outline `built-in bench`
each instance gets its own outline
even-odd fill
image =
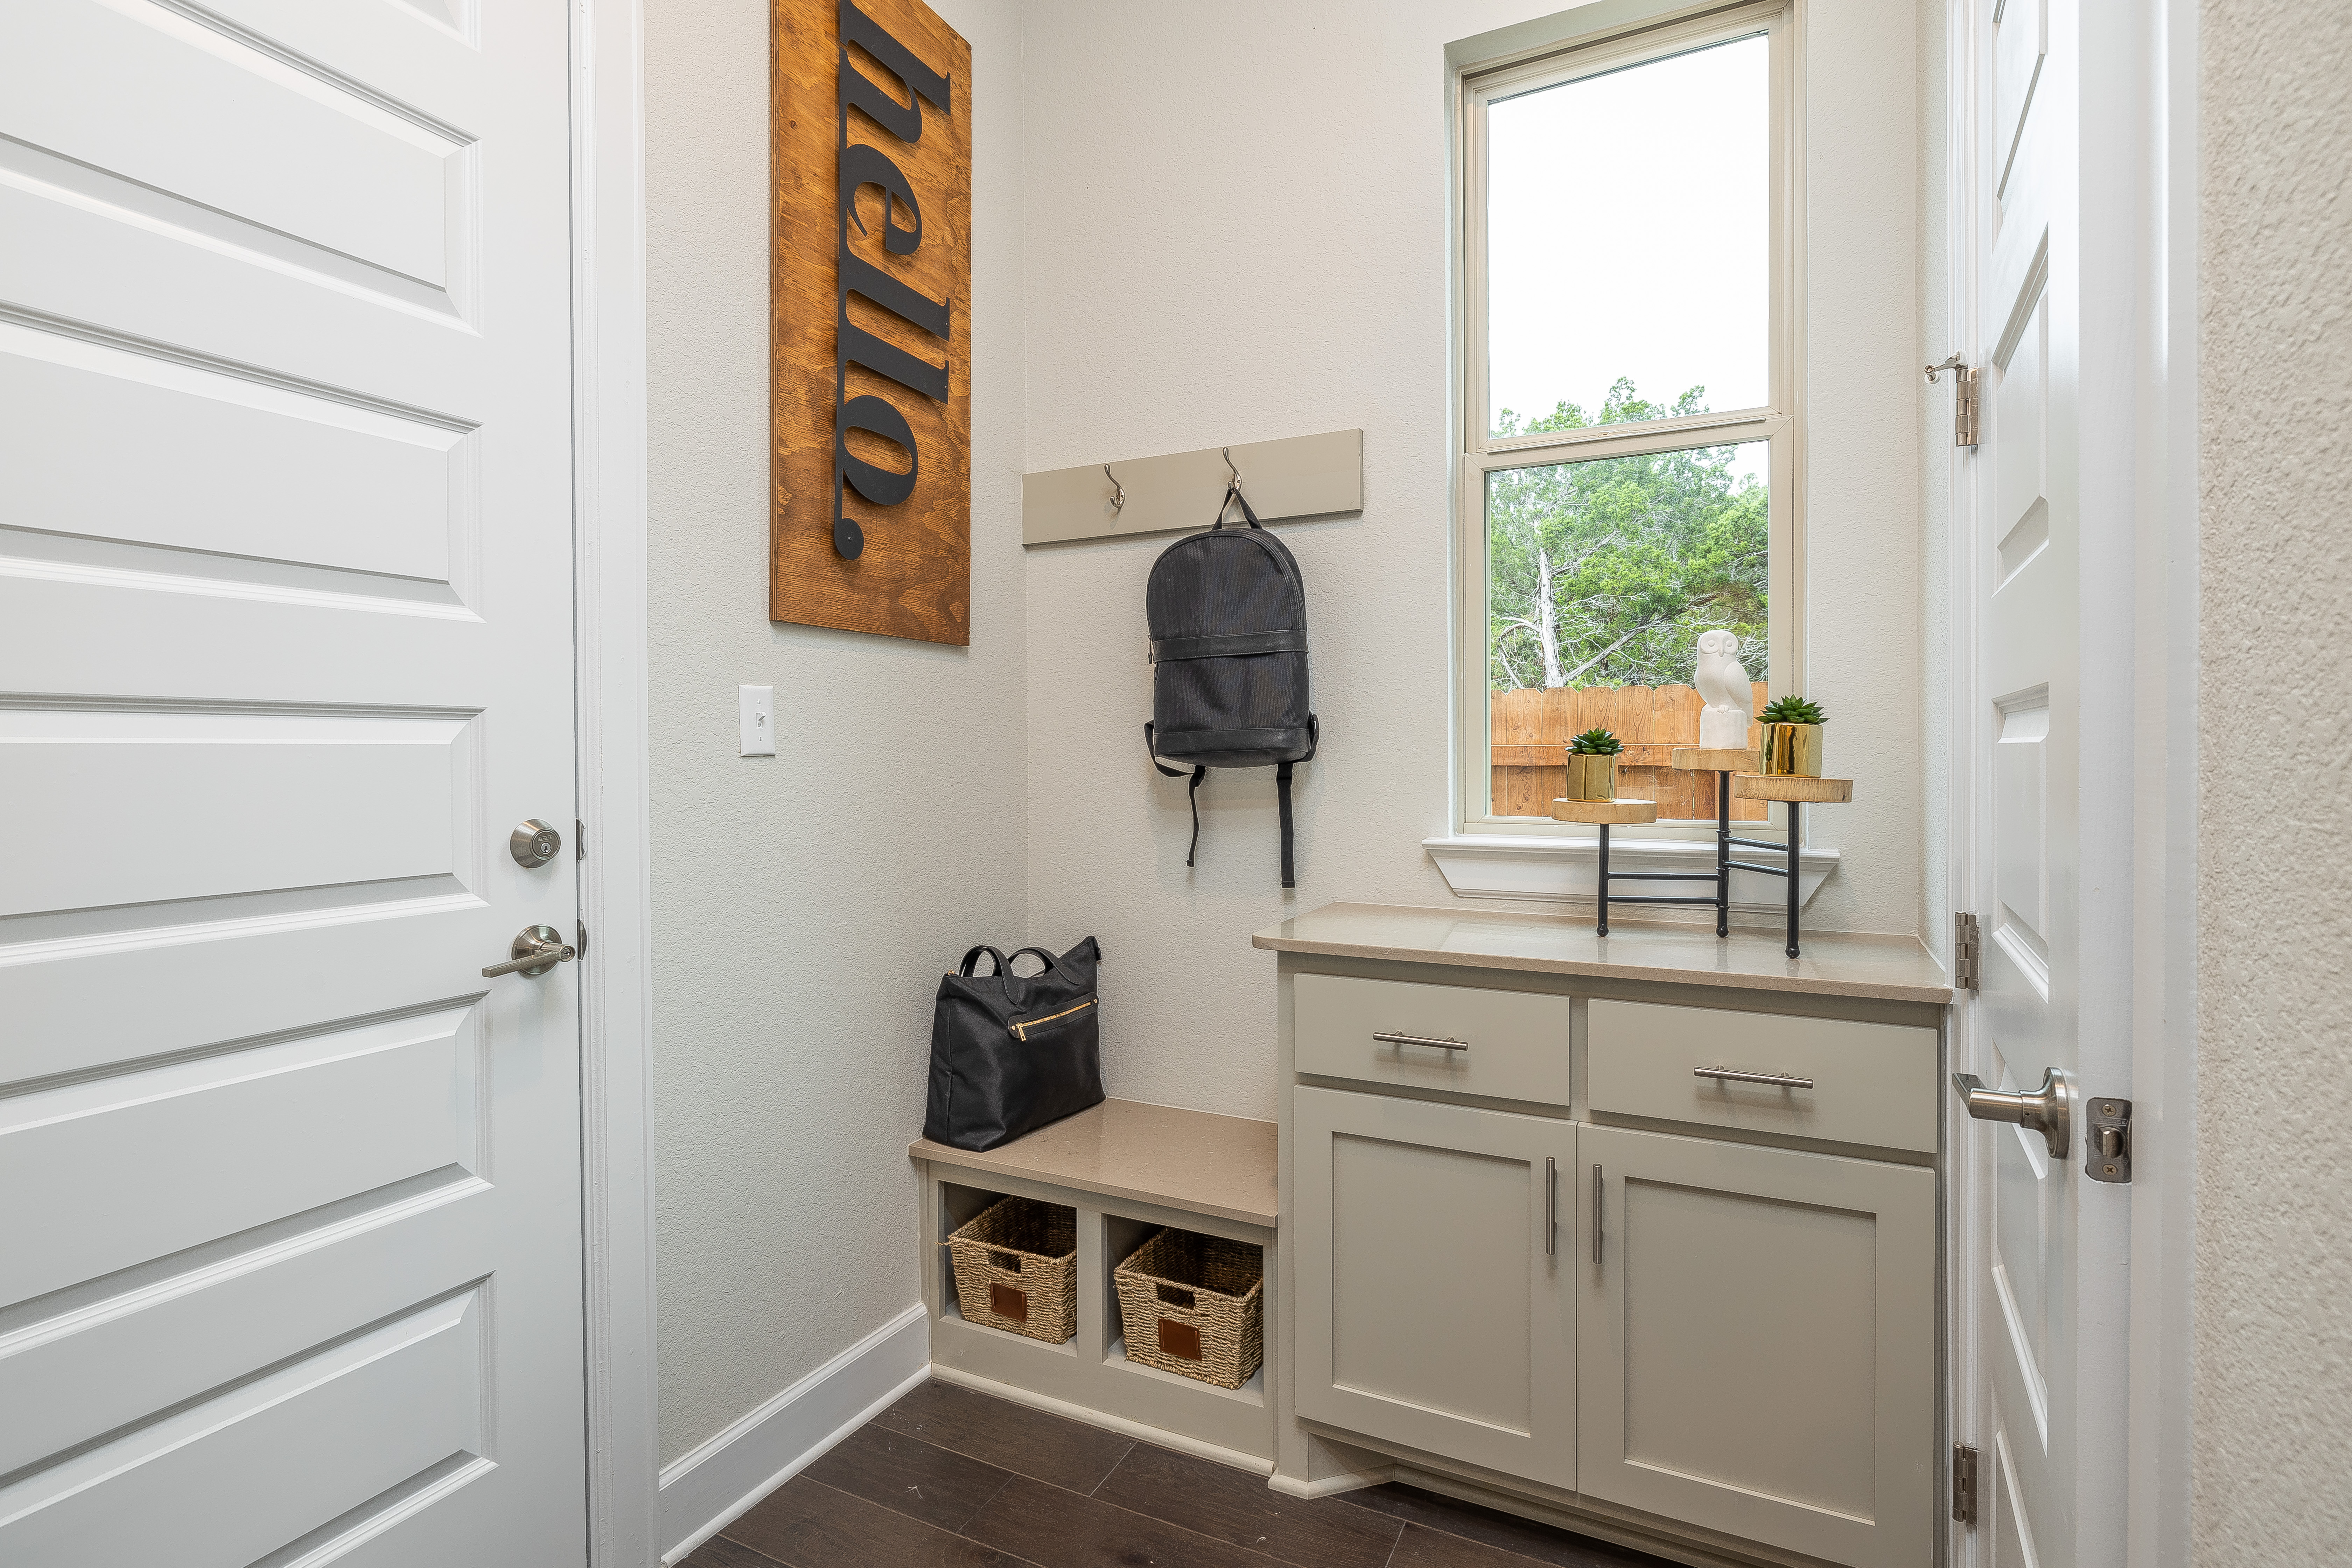
[[[936,1375],[1260,1473],[1271,1472],[1275,1449],[1273,1410],[1277,1227],[1277,1124],[1122,1100],[1110,1100],[987,1153],[974,1153],[920,1139],[908,1147],[923,1179],[921,1211],[925,1298],[932,1318],[931,1356]],[[1112,1269],[1161,1225],[1244,1241],[1265,1249],[1265,1363],[1242,1389],[1229,1391],[1127,1360]],[[1076,1212],[1078,1303],[1076,1337],[1057,1346],[965,1321],[958,1311],[946,1237],[999,1196],[1024,1196],[1068,1206]]]

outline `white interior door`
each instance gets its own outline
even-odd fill
[[[2081,420],[2083,277],[2078,0],[1966,0],[1968,47],[1955,61],[1955,98],[1970,105],[1960,162],[1965,260],[1954,316],[1980,346],[1981,443],[1964,460],[1956,517],[1971,659],[1961,682],[1968,785],[1958,903],[1979,913],[1983,945],[1980,994],[1961,1000],[1953,1065],[2003,1090],[2036,1090],[2051,1068],[2073,1079],[2066,1156],[2054,1158],[2039,1131],[1953,1116],[1962,1216],[1962,1306],[1956,1321],[1973,1374],[1956,1408],[1954,1438],[1979,1449],[1978,1525],[1958,1538],[1962,1560],[2005,1568],[2073,1568],[2120,1552],[2122,1326],[2085,1309],[2085,1280],[2121,1251],[2125,1188],[2097,1186],[2085,1176],[2082,1055],[2084,1000],[2101,963],[2100,929],[2117,930],[2127,889],[2094,886],[2084,875],[2084,835],[2100,806],[2083,739],[2083,626],[2101,573],[2128,580],[2128,567],[2084,560]]]
[[[555,0],[0,0],[0,1561],[28,1565],[572,1564],[585,1559],[576,971],[484,979],[526,925],[574,932],[567,10]],[[509,856],[509,830],[527,816],[561,827],[562,853],[530,870]]]

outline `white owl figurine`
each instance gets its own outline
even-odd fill
[[[1738,659],[1739,639],[1734,633],[1720,629],[1705,632],[1699,637],[1694,684],[1706,704],[1700,715],[1698,746],[1705,749],[1745,750],[1753,714],[1753,691],[1749,675]]]

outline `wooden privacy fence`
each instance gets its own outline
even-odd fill
[[[1565,743],[1571,736],[1596,726],[1611,730],[1625,747],[1617,761],[1618,796],[1657,801],[1660,820],[1715,820],[1717,774],[1685,772],[1669,766],[1672,748],[1696,745],[1703,700],[1696,689],[1679,685],[1656,688],[1628,686],[1578,689],[1525,689],[1490,694],[1491,813],[1505,816],[1549,816],[1550,801],[1566,790]],[[1766,821],[1766,803],[1734,799],[1734,821]],[[1752,682],[1754,709],[1760,710],[1768,701],[1766,682]],[[1748,744],[1760,745],[1760,726],[1751,724]]]

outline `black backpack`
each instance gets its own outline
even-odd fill
[[[1309,706],[1308,664],[1303,580],[1287,547],[1262,526],[1237,487],[1230,486],[1211,530],[1179,540],[1159,556],[1149,577],[1146,605],[1154,677],[1154,718],[1144,726],[1148,751],[1165,777],[1185,777],[1160,759],[1189,764],[1193,831],[1186,866],[1193,866],[1199,834],[1197,791],[1209,767],[1276,766],[1281,835],[1281,886],[1295,887],[1291,784],[1294,765],[1316,753],[1320,727]],[[1248,527],[1225,528],[1226,510],[1238,500]]]

